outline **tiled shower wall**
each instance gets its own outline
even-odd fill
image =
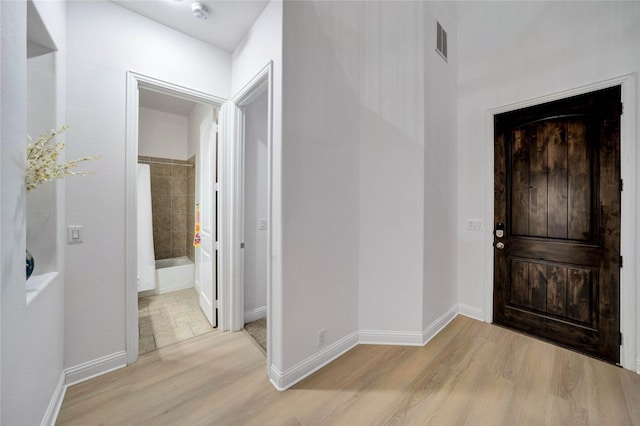
[[[175,257],[188,256],[193,260],[193,204],[195,197],[195,156],[187,161],[176,160],[161,158],[139,156],[139,162],[150,164],[154,248],[156,260]]]

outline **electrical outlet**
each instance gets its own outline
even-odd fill
[[[266,230],[267,228],[267,219],[265,218],[259,218],[258,221],[258,230]]]
[[[323,328],[323,329],[318,330],[318,346],[323,346],[325,343],[325,339],[326,329]]]

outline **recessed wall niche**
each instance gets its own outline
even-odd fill
[[[34,5],[29,0],[27,7],[27,133],[34,140],[51,129],[58,128],[56,107],[57,103],[56,54],[56,48]],[[39,290],[31,287],[45,285],[37,277],[58,271],[58,236],[60,231],[58,209],[62,187],[61,180],[45,183],[26,194],[26,246],[35,259],[35,269],[31,279],[27,283],[27,298],[29,302],[29,291]]]

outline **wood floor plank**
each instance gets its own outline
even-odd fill
[[[169,425],[364,425],[383,424],[406,425],[640,425],[640,376],[612,365],[502,328],[459,316],[425,347],[366,345],[358,346],[286,392],[277,392],[267,380],[264,356],[243,333],[210,333],[142,356],[136,364],[70,387],[67,392],[57,421],[57,425]]]

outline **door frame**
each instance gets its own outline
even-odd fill
[[[132,364],[138,359],[138,343],[139,339],[138,330],[137,279],[137,191],[136,184],[138,153],[139,95],[139,89],[142,88],[195,102],[209,104],[219,109],[226,100],[222,98],[132,71],[127,71],[126,98],[125,151],[125,326],[126,338],[125,347],[127,364]]]
[[[267,375],[269,373],[271,362],[271,350],[272,322],[271,318],[272,306],[272,286],[273,218],[273,142],[272,138],[273,128],[272,122],[273,112],[273,62],[269,61],[224,107],[228,109],[223,114],[221,126],[222,188],[224,208],[220,215],[221,219],[220,225],[224,236],[227,228],[229,233],[221,241],[221,250],[229,256],[223,259],[221,275],[221,306],[226,305],[229,316],[224,319],[230,331],[236,331],[244,328],[244,308],[243,251],[240,247],[244,237],[244,139],[245,107],[263,93],[267,93],[267,239],[266,245],[267,269],[266,285],[267,297],[267,346],[266,355]]]
[[[640,270],[640,266],[635,263],[636,255],[640,250],[640,239],[635,236],[640,230],[636,225],[640,212],[635,203],[638,195],[637,166],[640,161],[637,157],[636,140],[636,74],[634,73],[579,87],[490,109],[486,113],[485,129],[486,157],[486,207],[485,216],[490,219],[491,226],[486,227],[484,236],[485,258],[484,320],[489,323],[493,322],[494,253],[493,243],[494,191],[494,116],[498,114],[575,96],[602,89],[620,85],[624,107],[620,125],[621,175],[624,182],[624,189],[622,193],[621,220],[621,254],[626,260],[620,276],[620,332],[625,336],[620,352],[620,365],[627,369],[640,373],[640,360],[636,360],[636,277]]]

